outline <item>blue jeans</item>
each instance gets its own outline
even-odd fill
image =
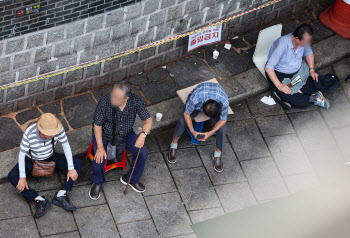
[[[67,170],[68,168],[66,158],[64,154],[60,154],[56,153],[54,155],[49,158],[45,160],[42,160],[45,162],[54,161],[56,162],[56,166],[55,168],[63,170]],[[8,175],[8,179],[13,186],[16,187],[18,183],[19,179],[19,167],[17,163]],[[21,192],[23,196],[26,200],[28,202],[32,201],[39,195],[36,190],[32,189],[28,185],[29,189],[25,189]],[[61,188],[61,190],[71,191],[73,186],[74,182],[71,178],[68,182],[65,176],[64,182]],[[27,175],[31,173],[33,166],[33,162],[31,158],[27,157],[25,159],[25,167],[26,173]],[[81,160],[77,157],[73,157],[73,160],[74,168],[79,175],[80,172],[81,164]]]
[[[129,183],[137,184],[143,173],[148,155],[148,151],[144,145],[141,149],[137,163],[132,177]],[[132,168],[134,164],[139,148],[134,146],[136,141],[138,137],[133,130],[126,138],[126,149],[130,151],[133,156],[132,164],[126,176],[127,181],[130,176]],[[104,159],[102,163],[98,164],[95,160],[92,161],[92,165],[93,169],[92,178],[93,183],[97,185],[102,185],[105,181],[104,175],[105,171],[104,167],[106,160]],[[96,139],[93,134],[93,141],[94,153],[96,153],[97,147]],[[103,139],[102,138],[103,145],[105,150],[107,151],[107,147],[108,141]]]

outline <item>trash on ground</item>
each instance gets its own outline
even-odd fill
[[[216,50],[214,50],[213,54],[213,58],[216,59],[218,58],[219,54],[220,53]]]
[[[264,96],[261,100],[261,102],[262,102],[268,105],[275,105],[276,103],[274,99],[270,96],[266,97],[268,96]]]
[[[224,48],[226,48],[228,50],[232,49],[231,48],[231,44],[226,43],[224,46]]]

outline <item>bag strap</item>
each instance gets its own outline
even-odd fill
[[[112,139],[111,143],[112,145],[116,145],[116,108],[112,107]]]
[[[54,136],[51,141],[53,149],[53,153],[55,153],[55,147],[54,140]]]

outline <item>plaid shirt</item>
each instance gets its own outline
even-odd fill
[[[136,114],[138,114],[141,120],[145,120],[151,117],[144,104],[143,100],[135,94],[131,94],[123,111],[120,110],[119,107],[115,107],[116,111],[116,120],[115,118],[116,126],[116,136],[125,137],[133,130],[133,126],[136,118]],[[95,111],[94,118],[94,124],[98,126],[102,126],[102,138],[108,141],[112,141],[113,129],[112,121],[113,119],[113,115],[112,111],[113,107],[110,101],[110,93],[100,99]]]
[[[199,85],[194,89],[191,95],[186,104],[186,112],[189,116],[194,110],[203,112],[203,104],[207,101],[211,99],[216,101],[219,102],[222,107],[222,112],[220,116],[220,120],[225,121],[227,118],[229,105],[229,101],[227,96],[224,90],[221,85],[216,83],[207,82]]]

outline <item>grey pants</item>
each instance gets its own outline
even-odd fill
[[[226,135],[227,129],[226,124],[218,130],[215,135],[216,137],[216,147],[221,151],[223,151]],[[173,138],[179,138],[183,134],[185,129],[186,129],[187,125],[184,118],[183,114],[185,111],[185,107],[180,118],[177,122],[176,128],[175,129]],[[196,111],[192,112],[190,116],[191,116],[192,120],[196,117],[199,112],[200,111]],[[221,119],[219,118],[211,118],[212,122],[215,124]]]

